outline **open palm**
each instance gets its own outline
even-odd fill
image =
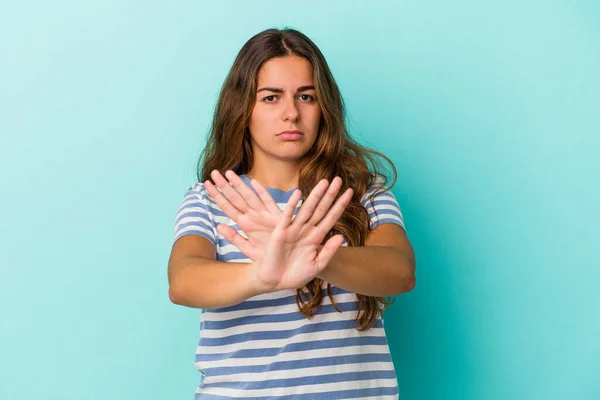
[[[205,181],[205,186],[209,194],[225,214],[238,225],[246,237],[241,236],[237,231],[227,224],[218,224],[217,230],[251,260],[255,261],[261,258],[271,235],[282,215],[282,211],[264,187],[254,180],[251,183],[256,193],[236,174],[232,171],[226,171],[227,180],[217,171],[212,171],[211,176],[220,191],[209,181]]]
[[[288,202],[278,223],[272,233],[265,249],[263,258],[256,263],[256,273],[261,291],[268,292],[301,287],[310,281],[324,269],[344,240],[342,235],[334,235],[321,247],[324,238],[339,218],[352,196],[352,190],[348,189],[322,219],[318,217],[320,212],[315,211],[308,202],[303,205],[295,219],[293,219],[294,210],[301,196],[299,191],[294,192]]]
[[[262,259],[268,243],[275,228],[282,217],[283,213],[269,193],[258,181],[252,179],[251,184],[256,193],[236,174],[232,171],[225,172],[227,180],[217,171],[212,171],[211,176],[217,185],[220,191],[209,181],[204,182],[207,191],[224,213],[238,225],[245,237],[230,226],[225,224],[218,224],[217,230],[251,260],[255,261]],[[297,223],[310,220],[313,226],[320,222],[330,210],[337,215],[334,219],[328,218],[327,230],[321,238],[321,241],[342,214],[352,196],[351,189],[339,198],[336,204],[332,207],[335,198],[341,187],[342,181],[338,176],[332,180],[331,184],[325,179],[321,180],[313,189],[300,209],[296,218]],[[306,228],[301,234],[306,234]],[[293,212],[297,202],[294,205]],[[318,231],[323,234],[322,230]]]

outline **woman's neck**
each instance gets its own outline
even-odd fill
[[[299,167],[288,163],[278,163],[276,162],[269,165],[269,168],[263,168],[259,165],[254,165],[246,175],[249,179],[256,179],[263,187],[277,189],[283,191],[288,191],[298,187],[299,173]]]

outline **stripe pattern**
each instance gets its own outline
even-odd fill
[[[332,293],[338,312],[327,295],[309,320],[298,311],[295,289],[257,295],[231,307],[202,310],[200,324],[200,338],[196,349],[195,366],[202,376],[195,394],[195,400],[246,399],[398,399],[398,387],[382,318],[369,330],[362,332],[356,331],[358,302],[355,294],[332,285]],[[221,223],[229,225],[245,236],[236,224],[224,214],[208,194],[202,182],[196,182],[188,189],[177,211],[174,227],[174,241],[185,235],[196,234],[205,237],[215,246],[218,260],[232,262],[252,262],[240,250],[218,233],[216,226]],[[383,223],[393,223],[405,228],[401,211],[395,196],[387,189],[370,199],[380,182],[376,182],[365,194],[362,201],[370,216],[371,229]],[[267,188],[281,210],[293,192]],[[240,176],[249,185],[250,179],[245,175]],[[322,283],[325,291],[328,284]]]

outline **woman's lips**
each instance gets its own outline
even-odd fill
[[[284,131],[277,135],[282,139],[285,140],[298,140],[302,139],[303,135],[300,131]]]

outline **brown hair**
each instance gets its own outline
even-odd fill
[[[370,227],[370,217],[361,200],[368,189],[380,178],[380,183],[370,199],[387,188],[391,188],[396,182],[396,170],[391,160],[380,153],[360,145],[350,137],[345,122],[345,107],[341,94],[323,55],[314,43],[306,36],[297,30],[287,29],[268,29],[253,36],[241,48],[222,87],[205,147],[198,162],[198,180],[203,182],[210,178],[211,171],[216,169],[223,173],[230,169],[239,175],[247,173],[252,166],[253,156],[248,125],[256,97],[258,71],[265,62],[272,58],[293,55],[302,57],[311,62],[313,69],[313,78],[321,113],[319,132],[314,144],[304,157],[300,169],[298,185],[305,199],[315,185],[324,178],[330,181],[336,176],[340,176],[343,182],[340,194],[349,187],[353,188],[354,196],[341,217],[325,239],[339,233],[345,236],[349,246],[363,246]],[[375,324],[378,318],[392,302],[394,298],[373,297],[357,294],[359,302],[359,311],[356,318],[359,324],[358,330],[367,330]],[[297,290],[297,304],[300,311],[309,319],[323,300],[322,280],[316,277],[303,288]],[[389,186],[380,160],[385,160],[391,168],[393,182]],[[334,304],[329,283],[326,291],[337,311],[342,311]]]

